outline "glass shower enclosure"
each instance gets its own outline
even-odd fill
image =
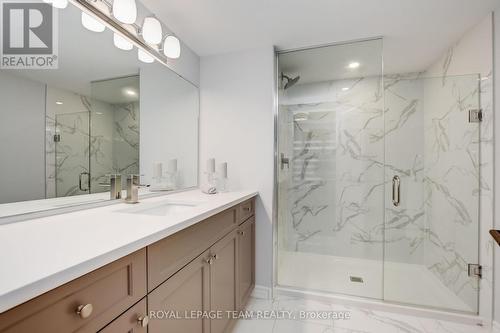
[[[51,109],[51,117],[46,117],[53,121],[47,122],[47,126],[50,130],[48,139],[51,150],[47,160],[54,160],[50,164],[55,186],[49,197],[63,197],[86,194],[100,193],[110,191],[109,174],[139,174],[139,149],[140,91],[138,74],[124,77],[114,78],[91,82],[89,96],[74,93],[50,87],[48,89],[49,100],[47,109]],[[126,177],[122,178],[124,189]],[[55,130],[52,135],[52,126]]]
[[[408,73],[383,73],[382,39],[364,41],[278,53],[278,162],[278,218],[276,238],[276,284],[280,287],[331,294],[343,294],[398,303],[471,313],[478,313],[478,279],[474,265],[478,263],[479,223],[479,125],[476,118],[479,107],[479,75],[432,77],[430,72]]]

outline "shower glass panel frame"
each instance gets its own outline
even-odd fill
[[[276,53],[277,99],[275,149],[276,196],[274,274],[275,287],[301,292],[310,292],[331,295],[339,294],[378,300],[391,303],[477,315],[479,309],[479,279],[474,274],[474,265],[479,263],[479,185],[480,125],[469,118],[469,114],[481,110],[479,75],[426,77],[425,73],[384,75],[381,38]],[[348,74],[350,62],[359,62],[358,76]]]

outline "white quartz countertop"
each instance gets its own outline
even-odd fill
[[[0,313],[5,311],[107,264],[153,243],[199,222],[228,208],[257,195],[257,192],[249,191],[232,192],[207,195],[199,189],[141,200],[140,204],[132,205],[124,203],[8,224],[0,226]],[[185,203],[197,203],[186,211],[159,216],[126,213],[122,210],[138,205],[158,203],[163,201]]]

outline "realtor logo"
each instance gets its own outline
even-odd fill
[[[1,12],[2,24],[0,25],[1,31],[1,57],[0,68],[21,69],[56,69],[58,65],[57,46],[57,10],[49,4],[34,0],[29,1],[9,0],[3,0],[1,3]]]

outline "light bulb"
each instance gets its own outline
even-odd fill
[[[163,51],[165,55],[166,56],[173,59],[176,59],[180,57],[181,50],[180,47],[180,42],[178,38],[174,36],[171,35],[166,37],[163,47]]]
[[[121,22],[127,24],[132,24],[136,22],[137,16],[137,6],[135,0],[114,0],[112,8],[114,17]]]
[[[82,11],[82,15],[81,20],[83,26],[87,29],[94,32],[103,32],[105,29],[105,25],[92,16]]]
[[[144,20],[142,28],[142,34],[143,38],[147,43],[152,44],[157,44],[161,43],[163,35],[162,28],[161,24],[159,20],[153,17],[146,17]]]
[[[46,3],[52,4],[52,6],[59,9],[63,9],[67,7],[68,5],[68,0],[42,0]]]
[[[141,49],[138,49],[138,59],[143,62],[146,63],[152,63],[154,62],[154,58],[148,53]]]
[[[131,50],[133,49],[133,45],[131,42],[121,35],[117,33],[114,33],[113,41],[115,46],[120,49],[125,50]]]

